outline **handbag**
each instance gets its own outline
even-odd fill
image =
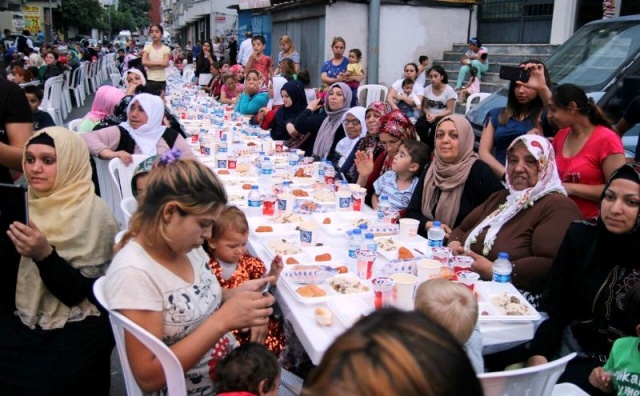
[[[302,149],[306,142],[311,138],[312,134],[313,133],[303,133],[305,134],[300,134],[297,138],[293,138],[285,142],[285,146],[289,148],[290,149]]]

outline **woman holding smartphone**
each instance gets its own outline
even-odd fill
[[[27,142],[23,162],[24,173],[29,184],[28,199],[30,222],[26,224],[15,222],[9,226],[8,235],[21,257],[16,286],[15,301],[18,315],[0,319],[0,388],[3,394],[83,394],[90,388],[93,394],[109,396],[110,376],[110,358],[114,343],[108,318],[95,299],[91,289],[95,280],[104,273],[113,256],[113,240],[118,228],[112,213],[103,201],[95,195],[88,150],[81,137],[65,128],[51,127],[39,131]]]

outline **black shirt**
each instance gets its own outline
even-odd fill
[[[9,140],[5,130],[5,125],[9,123],[29,123],[33,122],[33,118],[31,109],[24,93],[17,84],[4,80],[0,80],[0,142],[9,144]],[[0,183],[12,183],[11,177],[7,168],[0,165]]]

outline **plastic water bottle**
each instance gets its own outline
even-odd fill
[[[362,223],[357,227],[363,232],[361,233],[366,234],[368,229],[368,224],[366,223]]]
[[[298,164],[299,157],[296,150],[292,150],[289,154],[288,163],[289,161],[289,172],[294,173]]]
[[[261,195],[259,191],[259,185],[252,185],[251,189],[248,195],[248,207],[247,214],[251,216],[257,216],[261,214]]]
[[[228,146],[227,135],[226,133],[222,135],[219,145],[219,151],[220,153],[224,153],[228,152]]]
[[[349,230],[350,236],[348,250],[348,254],[350,258],[355,259],[356,257],[356,250],[360,249],[362,245],[364,240],[362,236],[362,231],[358,228],[355,229],[350,231]]]
[[[509,283],[511,279],[512,268],[512,264],[509,260],[509,255],[505,252],[500,252],[497,259],[494,261],[492,269],[493,271],[493,275],[492,277],[494,282],[505,283]]]
[[[282,186],[282,193],[289,194],[292,192],[292,187],[291,189],[292,181],[288,180],[284,180]]]
[[[333,191],[335,191],[335,181],[336,171],[332,164],[328,161],[325,162],[324,171],[324,182],[329,189]]]
[[[350,191],[349,187],[348,183],[349,184],[347,180],[343,179],[342,178],[340,185],[339,183],[338,191]]]
[[[378,203],[377,214],[378,221],[386,223],[390,223],[389,214],[391,207],[387,195],[381,195]]]
[[[261,174],[266,178],[270,178],[273,172],[273,168],[271,162],[269,158],[265,156],[262,162],[261,167]]]
[[[428,246],[433,248],[434,247],[442,247],[444,244],[445,231],[442,229],[440,221],[434,221],[432,227],[428,231]]]
[[[319,182],[324,183],[324,173],[325,165],[324,161],[322,161],[318,163],[317,170],[317,177]]]
[[[374,238],[374,234],[372,233],[366,233],[362,244],[361,247],[362,250],[366,250],[374,252],[377,252],[377,243]]]

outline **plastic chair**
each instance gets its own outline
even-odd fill
[[[480,92],[481,93],[476,93],[472,94],[467,98],[466,102],[465,115],[470,111],[472,107],[472,103],[473,103],[475,99],[480,99],[476,102],[479,103],[486,98],[492,94],[488,93]]]
[[[110,174],[109,167],[109,160],[101,159],[97,157],[93,157],[96,166],[96,170],[101,197],[107,204],[114,214],[121,228],[124,228],[124,217],[120,207],[121,195],[119,187],[116,184]]]
[[[138,154],[134,154],[132,164],[126,166],[121,159],[117,158],[110,160],[109,165],[109,171],[114,182],[118,188],[119,195],[121,200],[129,197],[133,197],[133,195],[130,183],[136,166],[147,158],[148,156]]]
[[[68,124],[67,128],[72,131],[77,133],[78,131],[78,129],[83,120],[83,119],[79,118],[81,119],[75,119],[70,121]]]
[[[109,312],[109,316],[124,376],[127,396],[143,396],[144,392],[138,385],[132,372],[128,361],[124,335],[125,330],[131,334],[148,348],[156,357],[160,361],[165,375],[168,395],[173,396],[186,396],[186,386],[184,372],[180,362],[170,348],[152,334],[147,331],[117,311],[109,309],[104,292],[105,277],[101,277],[94,283],[93,290],[97,301]]]
[[[588,393],[587,393],[577,386],[573,384],[569,383],[563,383],[557,384],[553,387],[553,392],[552,390],[551,396],[588,396]]]
[[[575,352],[564,357],[539,366],[532,367],[509,371],[480,374],[477,376],[481,383],[485,396],[511,396],[532,395],[547,396],[551,395],[555,384],[560,376],[563,372],[568,362],[576,356]]]
[[[84,105],[84,95],[82,91],[84,89],[81,78],[82,76],[83,64],[74,70],[71,74],[70,82],[68,90],[73,92],[74,98],[75,98],[76,106],[79,107]]]
[[[72,110],[72,106],[71,97],[69,91],[70,86],[71,82],[71,71],[65,70],[63,74],[64,76],[62,89],[61,93],[62,99],[62,103],[61,110],[62,108],[63,119],[66,119]]]
[[[128,224],[131,218],[133,213],[137,210],[138,204],[137,199],[133,197],[127,197],[122,200],[120,204],[123,213],[125,225],[125,229],[128,228]]]
[[[83,102],[90,95],[91,91],[90,79],[91,67],[91,62],[87,61],[83,61],[82,64],[83,69],[82,70],[82,84],[84,89],[83,90]]]
[[[63,125],[62,106],[62,89],[64,82],[64,75],[61,75],[49,78],[45,83],[44,90],[44,97],[40,107],[51,115],[56,125],[61,126]]]
[[[377,101],[381,101],[385,103],[388,91],[388,88],[382,85],[369,84],[367,85],[360,85],[357,90],[358,103],[361,106],[367,107],[371,103]]]

